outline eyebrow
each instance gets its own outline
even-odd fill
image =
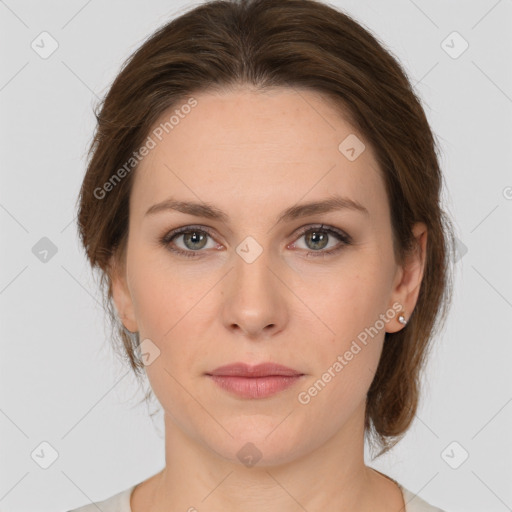
[[[277,220],[277,223],[289,222],[296,219],[312,215],[326,213],[339,210],[350,210],[361,213],[368,216],[369,212],[363,205],[349,198],[340,196],[333,196],[324,200],[295,205],[283,211]],[[229,217],[226,213],[213,205],[206,203],[201,203],[186,201],[179,201],[173,198],[170,198],[150,207],[144,216],[153,215],[160,212],[169,211],[177,211],[186,214],[218,221],[228,223]]]

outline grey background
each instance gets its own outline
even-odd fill
[[[0,30],[3,63],[0,69],[1,153],[0,221],[2,232],[0,275],[1,335],[0,402],[0,511],[60,511],[105,498],[158,472],[165,464],[161,415],[150,421],[145,406],[133,407],[142,395],[128,369],[122,366],[111,351],[97,286],[79,246],[75,221],[75,203],[85,168],[85,153],[94,128],[93,103],[104,94],[125,59],[158,27],[193,4],[189,2],[149,1],[0,1]],[[512,96],[511,55],[512,1],[338,1],[331,4],[344,9],[378,36],[406,68],[422,100],[429,119],[442,144],[442,163],[446,178],[445,207],[454,219],[460,240],[454,302],[445,332],[438,337],[426,373],[422,404],[412,428],[392,453],[371,464],[430,502],[451,512],[512,510],[512,406],[511,358],[512,278],[510,267],[512,221],[511,129]],[[44,60],[30,45],[45,30],[59,43],[56,51]],[[43,263],[36,254],[50,240],[58,251]],[[48,442],[59,456],[47,469],[40,468],[52,450],[41,442]],[[455,30],[470,44],[466,51],[454,58],[464,42],[452,36],[442,43]],[[449,466],[459,464],[464,450],[470,455],[456,470]]]

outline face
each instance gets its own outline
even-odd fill
[[[412,312],[423,273],[418,260],[411,260],[407,267],[400,267],[394,259],[390,212],[383,181],[371,147],[326,99],[311,91],[280,88],[262,93],[248,90],[193,95],[198,103],[169,130],[152,137],[156,143],[136,171],[131,195],[126,267],[113,280],[115,305],[127,329],[138,332],[149,353],[146,371],[152,388],[170,422],[188,438],[228,460],[241,461],[237,453],[247,442],[253,442],[269,465],[290,461],[316,449],[334,436],[360,433],[367,391],[373,379],[383,347],[384,334],[402,329],[397,319],[399,311]],[[250,385],[247,378],[212,378],[209,374],[219,367],[238,362],[254,365],[271,361],[295,370],[300,377],[268,377]],[[164,207],[169,201],[198,203],[202,208]],[[336,199],[328,209],[301,206]],[[179,105],[164,114],[154,127],[168,120]],[[425,229],[415,226],[419,238]]]

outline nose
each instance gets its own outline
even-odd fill
[[[234,266],[224,281],[224,287],[222,297],[222,320],[226,328],[236,334],[242,335],[253,340],[269,339],[284,329],[288,319],[288,309],[286,305],[286,293],[290,294],[283,282],[283,275],[284,269],[275,262],[271,262],[265,250],[254,261],[248,260],[238,254],[234,255]]]

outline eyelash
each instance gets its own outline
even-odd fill
[[[352,238],[344,232],[329,226],[325,228],[323,224],[316,226],[306,226],[299,231],[298,238],[311,231],[316,232],[323,232],[334,236],[342,243],[330,250],[312,251],[308,251],[306,257],[325,257],[333,255],[339,252],[346,246],[352,244]],[[171,247],[171,243],[175,238],[184,233],[191,232],[200,232],[208,234],[213,239],[213,233],[207,228],[199,226],[184,226],[168,233],[159,239],[160,243],[169,250],[182,256],[189,258],[202,257],[197,254],[203,251],[185,251]]]

